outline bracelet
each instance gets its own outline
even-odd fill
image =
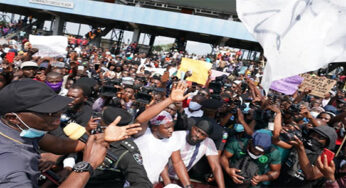
[[[184,186],[184,188],[193,188],[191,184],[189,185]]]

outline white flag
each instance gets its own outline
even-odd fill
[[[239,17],[243,23],[261,45],[264,50],[264,54],[267,59],[267,64],[264,70],[263,80],[261,84],[267,92],[272,81],[316,70],[327,65],[328,63],[346,61],[346,0],[237,0],[237,12]]]

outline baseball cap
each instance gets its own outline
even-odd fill
[[[72,100],[72,99],[58,95],[49,87],[45,84],[41,82],[30,79],[23,79],[14,81],[5,87],[0,91],[0,114],[3,114],[13,112],[18,112],[29,111],[43,113],[51,113],[58,112],[64,109]]]
[[[198,122],[197,121],[196,127],[200,128],[201,129],[208,135],[210,135],[212,133],[213,129],[213,125],[210,121],[206,120],[202,120]]]
[[[20,67],[22,69],[25,67],[34,67],[38,68],[38,64],[36,62],[30,61],[26,61],[22,63]]]
[[[125,110],[121,108],[113,107],[107,106],[109,107],[106,107],[102,114],[102,119],[107,125],[112,123],[119,115],[121,118],[120,123],[119,121],[118,126],[128,125],[132,120],[132,115]]]
[[[252,139],[253,137],[253,144],[255,148],[259,147],[263,149],[264,151],[268,151],[271,147],[272,143],[271,142],[271,136],[269,134],[257,131],[253,134]]]
[[[204,108],[215,109],[217,109],[221,107],[222,106],[222,102],[218,100],[214,99],[207,99],[203,101],[202,100],[201,104]]]

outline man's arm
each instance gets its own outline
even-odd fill
[[[272,181],[278,178],[280,174],[281,164],[271,164],[270,167],[271,170],[265,174],[261,175],[257,175],[252,178],[251,183],[254,186],[256,186],[258,183],[266,181]]]
[[[78,152],[83,150],[85,146],[86,145],[82,142],[77,140],[73,140],[68,138],[63,138],[54,136],[49,134],[45,134],[41,140],[39,142],[39,146],[40,146],[42,150],[56,154],[66,154]]]
[[[224,169],[229,176],[231,177],[234,182],[234,183],[238,184],[242,184],[243,182],[244,177],[241,176],[236,173],[241,171],[240,170],[235,168],[230,168],[229,165],[229,161],[228,161],[233,155],[233,153],[231,153],[225,150],[222,156],[221,157],[221,164]]]
[[[188,97],[190,95],[184,95],[185,90],[187,87],[185,83],[183,82],[179,82],[179,83],[174,85],[170,96],[164,100],[152,106],[151,106],[143,112],[137,117],[136,122],[141,124],[142,128],[142,131],[141,131],[135,135],[134,136],[134,137],[138,137],[144,134],[147,128],[147,122],[151,119],[157,115],[162,111],[168,106],[174,102],[178,102],[182,101]]]
[[[290,141],[290,144],[294,145],[298,153],[299,162],[300,166],[302,169],[307,180],[313,180],[321,178],[323,175],[319,170],[317,166],[313,166],[310,162],[305,152],[305,149],[303,144],[302,141],[295,137],[296,140],[292,141]]]
[[[168,166],[166,165],[164,169],[161,173],[160,175],[163,181],[165,186],[169,184],[171,184],[171,182],[168,171]]]
[[[94,170],[103,162],[106,155],[108,144],[104,139],[104,134],[99,134],[95,135],[91,135],[89,138],[84,151],[83,156],[83,161],[87,162],[91,165]],[[59,187],[62,188],[70,188],[68,187],[80,188],[85,187],[90,177],[90,173],[88,172],[83,172],[79,173],[75,172],[72,172],[67,178]]]
[[[243,125],[245,132],[247,135],[252,135],[254,131],[254,130],[250,128],[250,127],[246,122],[244,119],[244,116],[241,110],[239,108],[237,109],[238,119],[239,123]]]
[[[191,185],[190,179],[186,168],[184,163],[181,158],[180,150],[176,150],[178,151],[173,152],[171,156],[172,163],[175,171],[184,187]]]
[[[207,156],[208,161],[214,176],[219,188],[224,188],[225,186],[224,182],[224,178],[222,170],[219,159],[219,155],[211,155]]]

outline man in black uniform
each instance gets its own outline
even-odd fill
[[[110,153],[118,159],[114,162],[105,160],[104,164],[97,168],[94,174],[89,181],[86,187],[88,188],[99,187],[124,187],[124,184],[132,188],[147,188],[152,187],[152,185],[148,178],[142,162],[142,157],[137,147],[132,138],[129,138],[122,141],[116,142],[112,142],[107,152]],[[108,106],[104,108],[100,122],[100,126],[99,127],[103,128],[112,123],[119,115],[121,119],[117,126],[126,125],[132,121],[132,117],[126,110],[119,108]]]

